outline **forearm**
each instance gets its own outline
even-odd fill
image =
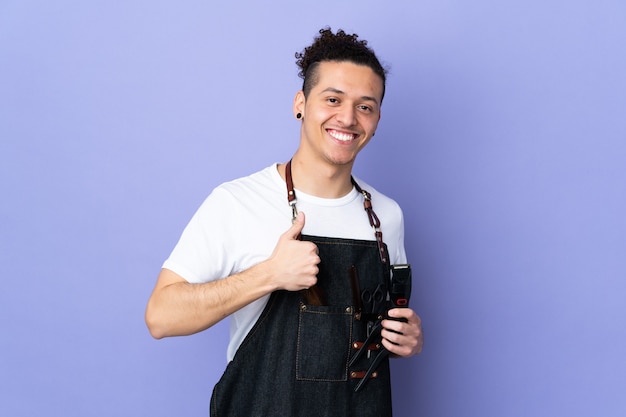
[[[297,219],[287,231],[282,234],[271,256],[266,260],[242,272],[217,281],[201,284],[191,284],[170,270],[162,269],[146,310],[146,322],[153,337],[158,338],[193,334],[206,329],[243,307],[267,294],[279,289],[296,291],[312,287],[317,281],[318,265],[320,261],[316,245],[311,242],[301,241],[298,238],[304,225],[304,214],[300,212]]]
[[[171,271],[165,269],[161,271],[157,284],[150,298],[146,311],[146,322],[152,336],[158,339],[171,336],[179,336],[192,334],[205,330],[246,305],[273,291],[268,269],[265,264],[260,264],[241,273],[230,276],[224,279],[202,284],[193,284],[189,283]]]

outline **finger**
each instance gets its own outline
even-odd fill
[[[381,335],[383,339],[388,341],[395,345],[402,345],[403,340],[407,339],[407,338],[403,333],[393,330],[388,329],[390,328],[385,328],[381,331]]]
[[[390,318],[401,319],[405,319],[410,322],[421,323],[420,319],[411,308],[395,308],[388,311],[388,315]]]
[[[408,331],[409,334],[396,332],[392,330],[383,329],[381,333],[383,345],[392,353],[404,357],[412,356],[421,352],[423,344],[423,336],[420,330],[416,334],[411,330]]]
[[[285,232],[285,236],[289,238],[294,240],[298,239],[305,224],[305,217],[303,212],[299,212],[293,222],[292,226]]]
[[[389,315],[390,319],[383,320],[382,325],[386,330],[400,334],[419,337],[421,333],[421,318],[414,313],[411,309],[405,308],[389,310]],[[397,317],[393,317],[394,314]]]
[[[382,325],[384,329],[398,334],[402,334],[406,331],[404,328],[407,324],[401,321],[391,320],[382,320]]]
[[[383,338],[382,341],[383,346],[393,355],[401,357],[407,357],[412,356],[413,352],[408,346],[404,346],[399,344],[396,344],[388,340]]]

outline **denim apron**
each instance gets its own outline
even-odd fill
[[[354,391],[381,348],[379,336],[351,366],[350,360],[362,346],[372,325],[356,307],[360,302],[361,290],[386,289],[389,273],[385,247],[382,242],[301,235],[301,239],[315,243],[319,250],[320,260],[317,288],[323,298],[323,305],[309,304],[302,292],[278,291],[272,293],[264,310],[242,343],[213,391],[210,408],[211,416],[248,417],[266,416],[287,417],[383,417],[392,415],[389,364],[387,355],[358,391]],[[375,309],[384,313],[384,300]],[[360,289],[355,295],[355,286]]]

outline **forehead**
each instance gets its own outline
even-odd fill
[[[348,95],[375,97],[379,103],[382,99],[383,89],[383,79],[369,67],[365,65],[360,65],[350,62],[325,61],[320,63],[317,69],[317,84],[312,88],[312,92],[319,92],[332,89],[341,91]]]

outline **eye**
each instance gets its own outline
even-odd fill
[[[364,105],[360,105],[356,107],[363,112],[368,112],[368,113],[373,111],[373,110],[370,106]]]
[[[334,97],[330,97],[326,99],[329,104],[338,104],[339,102],[340,101],[336,98]]]

